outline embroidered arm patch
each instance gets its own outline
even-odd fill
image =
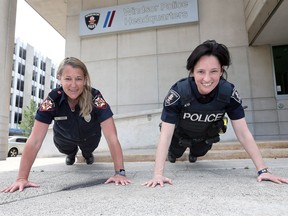
[[[175,103],[180,99],[180,95],[175,91],[174,90],[170,90],[168,94],[165,99],[165,106],[169,106]]]
[[[93,100],[95,107],[101,109],[105,109],[107,108],[107,104],[105,100],[104,99],[101,94],[98,94],[98,96],[97,94]]]
[[[55,104],[53,100],[48,96],[43,102],[40,106],[39,109],[41,111],[51,111],[55,110]]]
[[[237,102],[240,104],[242,104],[242,100],[237,90],[234,88],[232,93],[231,98],[232,98]]]

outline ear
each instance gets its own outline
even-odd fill
[[[224,66],[222,66],[221,69],[221,77],[223,75],[225,70],[224,71]]]

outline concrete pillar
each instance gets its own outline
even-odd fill
[[[1,0],[0,3],[0,72],[1,76],[0,81],[0,91],[1,95],[0,108],[0,160],[5,160],[7,155],[7,145],[9,130],[9,113],[10,95],[11,81],[12,75],[13,53],[14,48],[15,28],[16,16],[17,4],[17,0]]]

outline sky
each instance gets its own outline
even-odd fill
[[[65,39],[49,24],[45,20],[24,0],[18,0],[17,6],[16,23],[15,33],[15,37],[20,39],[22,42],[27,43],[34,47],[34,50],[51,59],[53,63],[58,64],[64,58],[65,52]]]

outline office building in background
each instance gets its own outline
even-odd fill
[[[10,105],[9,126],[10,130],[10,134],[16,134],[20,132],[19,124],[21,123],[23,111],[25,107],[30,105],[31,100],[35,101],[38,106],[43,100],[47,96],[51,89],[55,88],[58,84],[57,75],[57,65],[49,58],[38,52],[35,48],[30,45],[26,43],[21,41],[21,39],[16,39],[14,49],[12,71],[11,90]]]

